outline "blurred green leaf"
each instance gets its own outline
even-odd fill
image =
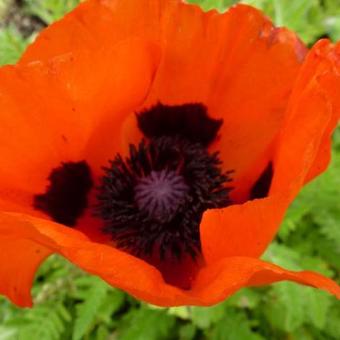
[[[215,340],[265,340],[262,336],[253,331],[250,322],[242,312],[236,311],[232,309],[228,309],[228,311],[225,315],[223,319],[218,322],[216,326],[207,337],[208,339]]]
[[[304,298],[303,300],[305,304],[305,312],[307,319],[309,319],[312,325],[319,329],[324,329],[329,313],[328,314],[332,301],[331,296],[326,292],[307,287],[305,287],[303,296]]]
[[[62,334],[66,331],[67,326],[66,326],[71,319],[71,317],[67,309],[60,303],[48,303],[50,304],[39,305],[23,314],[4,323],[5,331],[7,332],[14,331],[15,337],[21,340],[32,340],[32,334],[37,338],[35,339],[48,340],[57,340],[62,338]]]
[[[188,0],[188,3],[195,3],[200,5],[203,9],[207,11],[213,9],[217,9],[221,11],[223,11],[228,7],[238,2],[237,0]]]
[[[339,338],[340,330],[340,301],[338,300],[333,302],[333,305],[328,314],[327,320],[326,321],[326,325],[325,329],[326,333],[333,337],[334,339],[338,339]]]
[[[183,320],[187,320],[191,318],[190,307],[184,306],[180,306],[182,307],[173,307],[168,309],[168,313],[171,315],[175,316]]]
[[[235,294],[228,299],[227,303],[230,307],[231,306],[248,309],[253,309],[257,307],[259,305],[260,301],[260,296],[261,296],[257,290],[247,288],[243,288]]]
[[[11,64],[15,63],[18,60],[25,49],[28,43],[28,41],[23,38],[14,27],[9,27],[4,29],[0,29],[0,65]]]
[[[109,286],[104,282],[101,279],[94,277],[85,278],[89,281],[88,289],[86,289],[86,297],[83,302],[78,304],[76,308],[76,319],[73,331],[72,340],[79,340],[83,338],[92,328],[96,320],[98,311],[105,300]]]
[[[194,324],[190,323],[188,323],[180,327],[179,334],[179,340],[191,340],[195,339],[196,333],[197,335],[197,330]]]
[[[121,340],[157,340],[168,339],[170,334],[174,330],[175,326],[175,318],[166,313],[164,310],[150,309],[144,307],[136,309],[131,309],[124,317],[120,326],[118,330],[118,338]]]
[[[50,24],[55,21],[63,17],[66,13],[70,11],[78,4],[79,4],[80,0],[25,0],[25,7],[27,12],[38,17],[42,20],[47,24]]]
[[[305,315],[304,306],[301,293],[303,293],[301,287],[293,283],[287,282],[283,282],[274,285],[273,289],[271,290],[269,298],[264,307],[264,311],[268,319],[271,323],[273,327],[288,333],[293,331],[302,326],[305,321]]]
[[[217,305],[212,307],[192,307],[191,312],[191,319],[192,321],[198,328],[205,329],[209,328],[210,326],[220,320],[224,317],[226,308],[226,304],[225,303],[221,303]]]

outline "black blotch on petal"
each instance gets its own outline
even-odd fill
[[[50,183],[46,190],[46,193],[37,195],[34,198],[34,208],[43,211],[53,218],[54,221],[69,226],[73,226],[76,224],[77,218],[81,216],[87,206],[87,195],[93,185],[90,169],[88,165],[84,160],[79,162],[68,162],[62,163],[60,167],[53,169],[48,178]]]
[[[216,137],[219,129],[224,121],[210,118],[207,113],[207,109],[204,105],[197,103],[172,106],[169,106],[159,103],[151,108],[137,114],[138,127],[147,138],[157,138],[165,136],[180,136],[192,142],[196,142],[200,143],[204,146],[208,146]]]
[[[256,199],[263,198],[267,196],[269,192],[273,176],[274,171],[272,162],[270,162],[265,169],[253,186],[251,190],[250,197],[250,199]]]

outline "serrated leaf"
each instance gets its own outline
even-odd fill
[[[97,318],[99,323],[104,324],[102,323],[110,324],[112,317],[125,303],[126,293],[125,295],[122,291],[115,289],[108,289],[107,295],[106,296],[100,308],[97,313]]]
[[[329,294],[309,287],[300,286],[290,282],[282,282],[274,285],[271,291],[271,298],[266,303],[264,310],[268,319],[274,327],[288,333],[294,332],[305,323],[313,324],[317,329],[324,329],[332,299],[332,298]]]
[[[212,331],[207,334],[207,338],[213,340],[264,340],[263,337],[252,330],[250,323],[247,319],[244,313],[230,309],[228,311],[222,320],[220,320],[212,330]]]
[[[260,301],[260,294],[256,290],[248,288],[243,288],[232,296],[226,302],[228,306],[232,306],[242,308],[253,309],[257,307]]]
[[[49,302],[44,304],[38,305],[32,309],[20,312],[17,317],[7,321],[4,325],[17,331],[18,339],[23,340],[32,340],[32,333],[38,340],[57,340],[61,338],[66,328],[66,324],[70,319],[70,314],[67,315],[67,320],[65,320],[65,311],[61,312],[60,306],[61,302],[57,303],[53,302]]]
[[[37,16],[47,24],[50,24],[64,16],[67,12],[71,11],[78,3],[79,5],[80,0],[26,0],[25,3],[26,7],[26,11],[33,15]]]
[[[333,153],[333,157],[332,162],[327,172],[322,175],[308,186],[304,189],[302,196],[310,208],[313,216],[313,221],[319,225],[321,233],[334,243],[332,248],[340,255],[340,199],[339,201],[340,193],[340,153]]]
[[[332,302],[332,297],[328,293],[308,287],[304,287],[304,296],[305,312],[307,317],[313,325],[320,330],[324,329],[328,316],[328,312]]]
[[[317,255],[322,257],[328,264],[335,268],[335,270],[339,272],[340,270],[340,255],[339,251],[335,248],[334,243],[334,242],[328,239],[326,239],[320,232],[320,234],[316,239],[315,237],[315,241],[313,249]]]
[[[295,231],[299,228],[302,218],[311,210],[309,205],[302,204],[299,200],[295,200],[291,205],[288,210],[285,218],[279,229],[278,236],[281,240],[286,241],[287,241],[289,236]]]
[[[318,214],[315,214],[315,221],[320,224],[321,228],[321,233],[322,233],[329,239],[333,241],[335,246],[338,250],[340,256],[340,207],[339,205],[339,210],[337,209],[320,210]]]
[[[95,336],[95,340],[108,340],[110,338],[110,334],[108,329],[104,325],[100,325],[96,331]]]
[[[11,64],[15,63],[19,58],[23,52],[29,42],[20,36],[19,32],[13,27],[10,27],[3,29],[0,28],[0,65]]]
[[[283,282],[273,285],[271,293],[271,297],[264,306],[264,311],[268,319],[274,327],[286,332],[292,332],[302,325],[306,320],[302,292],[303,294],[303,288],[293,283],[287,282]]]
[[[300,260],[300,254],[296,251],[284,245],[273,242],[269,247],[263,256],[264,259],[270,262],[291,270],[301,270]]]
[[[192,340],[194,339],[197,332],[197,331],[196,327],[192,324],[188,323],[181,327],[179,331],[179,340]]]
[[[319,257],[306,256],[302,256],[301,258],[301,262],[304,270],[316,271],[324,275],[329,277],[333,277],[335,272],[331,270],[329,264],[327,263]]]
[[[210,307],[192,307],[191,310],[191,319],[194,325],[201,329],[206,329],[223,318],[225,314],[226,307],[226,303],[220,303],[220,304]]]
[[[168,339],[169,335],[175,326],[175,318],[167,314],[165,310],[150,309],[150,308],[145,307],[130,310],[119,325],[118,332],[118,340],[157,340]]]
[[[88,291],[85,299],[82,303],[77,306],[76,311],[76,318],[73,331],[72,338],[74,340],[79,340],[83,338],[85,334],[91,330],[96,319],[98,311],[103,302],[106,297],[108,289],[108,285],[100,279],[95,277],[91,277],[92,285]]]
[[[295,331],[291,333],[289,338],[292,340],[315,340],[314,334],[307,328],[300,328]]]
[[[340,300],[335,300],[337,301],[334,301],[332,306],[329,311],[327,319],[325,328],[324,329],[327,334],[331,336],[335,339],[338,339],[340,334]]]

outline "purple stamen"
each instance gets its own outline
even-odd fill
[[[160,171],[153,171],[146,177],[141,178],[135,188],[135,200],[137,205],[140,210],[145,212],[149,217],[159,221],[169,221],[176,213],[185,200],[185,198],[189,190],[189,186],[185,182],[183,176],[177,174],[175,171],[162,170]]]

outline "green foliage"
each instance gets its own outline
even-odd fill
[[[278,26],[285,26],[297,32],[302,39],[308,44],[312,43],[318,38],[326,35],[335,40],[340,40],[340,0],[294,0],[245,0],[241,1],[229,0],[191,0],[188,2],[198,3],[206,10],[217,8],[218,10],[223,11],[228,7],[236,3],[242,3],[251,5],[264,11],[267,15],[271,17]]]
[[[20,339],[31,339],[33,333],[37,339],[48,340],[60,339],[66,330],[67,324],[71,319],[69,312],[61,303],[47,303],[43,305],[39,305],[35,308],[29,310],[25,313],[10,320],[5,323],[4,329],[8,331],[12,330],[14,335]]]
[[[146,339],[151,340],[158,340],[169,339],[171,334],[174,330],[176,325],[176,321],[174,317],[167,314],[162,310],[157,309],[153,309],[147,306],[142,305],[135,308],[131,308],[129,312],[122,318],[118,333],[118,338],[122,340],[142,340]]]
[[[7,27],[4,29],[0,30],[0,65],[3,65],[11,63],[16,62],[25,49],[28,43],[28,41],[22,37],[14,27]]]
[[[42,20],[47,24],[50,24],[64,16],[64,15],[75,7],[79,2],[79,0],[25,0],[25,8],[30,14],[38,17]]]
[[[209,308],[201,307],[192,308],[191,311],[191,317],[190,317],[194,325],[201,329],[208,329],[212,325],[217,322],[224,318],[225,312],[225,305],[222,303],[215,306]]]
[[[284,242],[290,242],[294,248],[312,256],[316,253],[323,257],[325,262],[329,262],[336,272],[340,270],[340,235],[339,231],[340,211],[340,201],[336,198],[340,197],[340,178],[339,174],[340,166],[340,151],[334,151],[332,156],[333,160],[327,172],[303,189],[298,198],[294,201],[278,234],[279,239]],[[337,142],[334,149],[337,150]],[[311,233],[311,227],[314,229]],[[336,131],[336,135],[340,132]]]
[[[205,10],[217,9],[221,11],[223,11],[230,6],[238,2],[240,2],[236,0],[191,0],[187,1],[190,3],[194,3],[198,4]]]
[[[88,277],[84,277],[79,280],[78,281],[79,287],[86,287],[77,295],[84,300],[82,303],[77,304],[76,309],[76,319],[72,336],[72,340],[77,340],[82,339],[84,335],[88,333],[96,323],[98,311],[105,301],[107,294],[109,288],[107,284],[97,278]],[[81,279],[83,281],[80,286],[79,282]],[[116,300],[114,304],[116,304]]]
[[[219,321],[211,331],[211,332],[207,338],[215,340],[264,340],[265,338],[255,332],[252,328],[253,328],[252,321],[248,319],[245,313],[232,309],[228,309],[223,319]]]
[[[17,61],[29,43],[33,41],[36,33],[36,29],[40,29],[44,24],[48,25],[64,16],[68,12],[74,8],[81,0],[24,0],[17,2],[14,0],[0,0],[0,65],[11,64]],[[24,32],[25,26],[32,20],[32,30],[28,30],[28,32]],[[3,23],[10,22],[9,26]]]
[[[326,293],[310,288],[302,287],[290,282],[282,282],[274,285],[271,290],[263,307],[263,310],[268,320],[273,327],[287,333],[290,333],[296,330],[305,324],[309,324],[318,329],[322,329],[325,328],[326,320],[331,304],[331,297]]]
[[[233,340],[289,339],[294,340],[335,340],[340,338],[340,302],[326,293],[310,288],[287,282],[282,282],[271,286],[254,289],[246,288],[238,292],[223,303],[210,307],[193,307],[157,308],[137,301],[120,291],[112,288],[98,278],[86,274],[59,256],[52,256],[41,266],[33,288],[35,307],[31,309],[19,309],[4,298],[0,298],[0,340],[52,340],[56,339],[69,340],[91,339],[96,340],[120,339],[127,340],[158,340],[167,339],[194,340],[198,339]],[[340,274],[340,128],[334,133],[333,161],[328,171],[306,187],[290,208],[276,239],[263,257],[267,260],[293,270],[316,270],[339,281]],[[299,33],[309,45],[319,37],[328,36],[335,40],[340,38],[340,0],[248,0],[242,2],[250,4],[263,10],[279,25],[287,26]],[[35,31],[27,37],[16,22],[0,26],[0,64],[13,63],[18,59],[26,46],[35,37]],[[77,4],[79,0],[25,0],[19,9],[25,17],[36,17],[48,24],[59,18]],[[216,8],[222,11],[238,1],[228,0],[190,0],[202,5],[205,10]],[[11,0],[0,0],[0,23],[5,20]]]

